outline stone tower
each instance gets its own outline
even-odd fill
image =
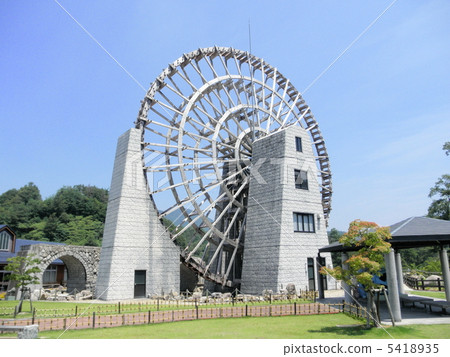
[[[142,166],[141,133],[140,129],[131,129],[119,137],[117,147],[107,210],[96,288],[96,297],[103,300],[128,299],[178,291],[180,286],[180,251],[171,240],[158,218],[155,206],[148,192],[146,180]]]
[[[322,206],[320,189],[317,179],[317,169],[308,131],[298,126],[292,126],[283,130],[257,140],[253,143],[252,158],[252,174],[249,191],[247,221],[241,287],[242,292],[252,294],[260,294],[266,289],[278,292],[290,283],[294,283],[297,289],[318,289],[318,278],[316,261],[319,248],[328,244],[326,225]],[[324,255],[321,264],[331,265],[330,254]]]

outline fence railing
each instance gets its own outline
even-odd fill
[[[252,305],[248,304],[240,306],[202,307],[196,304],[192,309],[169,310],[151,310],[134,313],[109,315],[98,315],[95,311],[88,314],[86,313],[76,317],[27,319],[13,320],[2,320],[0,325],[9,326],[20,326],[32,324],[39,324],[39,331],[96,328],[113,327],[159,323],[181,321],[226,318],[257,317],[282,316],[314,315],[321,314],[334,314],[343,312],[354,316],[365,317],[365,309],[355,305],[348,304],[344,302],[340,304],[330,304],[314,303],[300,304],[294,302],[289,304]]]
[[[444,280],[439,278],[435,279],[431,279],[417,278],[409,276],[405,276],[407,277],[404,277],[404,283],[410,288],[417,290],[424,290],[427,288],[436,288],[440,291],[446,290],[445,289]]]
[[[288,296],[279,294],[269,294],[264,299],[248,295],[238,295],[234,297],[224,298],[213,298],[209,296],[179,300],[167,300],[161,299],[149,300],[141,302],[119,302],[114,304],[92,303],[81,303],[75,306],[64,308],[35,308],[31,312],[34,319],[38,318],[53,317],[57,318],[70,317],[76,317],[83,313],[92,314],[94,311],[97,315],[108,315],[134,313],[149,311],[155,311],[177,309],[191,309],[197,307],[235,306],[252,305],[259,305],[291,303],[297,302],[298,303],[315,301],[318,295],[317,291],[302,291],[299,295],[289,298]],[[0,316],[15,316],[16,314],[14,307],[0,307]],[[59,306],[64,303],[58,302]]]

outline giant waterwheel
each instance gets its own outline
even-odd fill
[[[184,55],[167,67],[152,84],[142,103],[135,126],[142,130],[143,163],[151,196],[157,208],[159,217],[168,227],[172,238],[181,248],[182,262],[205,278],[225,286],[234,286],[239,278],[245,244],[245,230],[250,177],[252,170],[252,143],[260,137],[269,135],[290,126],[299,125],[310,133],[317,160],[324,215],[327,219],[331,208],[331,176],[328,157],[323,138],[310,109],[292,83],[277,70],[262,59],[245,52],[231,48],[213,47],[196,50]]]

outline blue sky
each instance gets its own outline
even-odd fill
[[[304,95],[321,128],[330,155],[334,192],[330,226],[345,230],[351,220],[358,218],[388,225],[410,216],[425,214],[431,200],[427,197],[430,188],[441,174],[448,173],[450,160],[441,149],[444,142],[450,140],[450,2],[443,0],[398,0],[370,29]],[[87,184],[108,188],[110,184],[116,141],[119,135],[132,127],[145,92],[52,0],[33,1],[3,0],[0,4],[0,117],[1,125],[0,158],[2,165],[0,193],[33,182],[39,187],[44,198],[53,194],[64,185]],[[301,92],[393,1],[169,1],[129,1],[125,2],[60,0],[61,4],[147,89],[165,66],[183,54],[200,47],[229,46],[244,50],[249,50],[248,23],[251,23],[252,53],[278,68]]]

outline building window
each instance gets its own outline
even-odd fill
[[[314,216],[313,214],[298,213],[294,213],[293,215],[294,231],[297,232],[304,232],[315,233]]]
[[[52,264],[48,266],[48,268],[44,271],[43,278],[43,284],[53,284],[57,282],[57,266]]]
[[[303,189],[308,190],[308,184],[307,173],[306,171],[298,170],[294,170],[295,186],[298,189]]]
[[[296,146],[296,151],[298,152],[302,152],[302,141],[301,137],[297,137],[295,138]]]
[[[4,231],[0,232],[0,251],[9,251],[10,249],[11,236],[8,232]]]

